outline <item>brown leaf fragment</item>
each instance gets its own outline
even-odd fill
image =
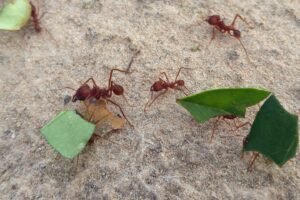
[[[125,124],[125,120],[113,113],[108,110],[106,101],[104,100],[98,100],[94,102],[90,101],[87,101],[83,102],[84,118],[92,123],[96,124],[96,130],[102,134],[105,134],[112,131],[113,130],[118,130],[123,128]]]

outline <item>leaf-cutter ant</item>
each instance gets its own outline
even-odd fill
[[[209,43],[210,44],[215,37],[215,29],[216,29],[222,33],[227,33],[237,39],[238,39],[241,45],[244,50],[249,61],[252,63],[250,59],[246,49],[241,40],[241,32],[237,29],[235,27],[235,23],[237,18],[241,19],[244,22],[249,26],[251,27],[247,21],[238,14],[236,14],[231,24],[230,25],[226,25],[219,15],[212,15],[208,17],[205,21],[209,23],[209,24],[213,26],[212,35],[212,37]]]
[[[146,112],[147,105],[149,108],[157,98],[167,92],[169,88],[183,92],[187,97],[188,94],[183,90],[185,89],[189,92],[190,92],[185,85],[185,84],[184,80],[177,80],[178,76],[183,68],[182,66],[178,71],[175,79],[174,82],[170,82],[166,73],[167,72],[163,72],[159,75],[163,74],[165,76],[166,80],[164,80],[161,78],[153,84],[150,89],[151,94],[151,98],[149,100],[146,104],[144,108],[144,112]],[[156,92],[162,91],[162,90],[164,91],[159,94],[153,99],[153,93]]]
[[[110,99],[113,93],[114,94],[119,96],[121,95],[126,99],[124,95],[124,88],[120,85],[116,84],[112,79],[112,75],[114,71],[125,72],[123,73],[127,73],[129,72],[122,70],[118,69],[114,68],[116,69],[111,69],[108,84],[109,85],[105,88],[100,88],[92,77],[86,80],[76,91],[72,98],[72,102],[89,100],[91,99],[95,99],[97,100],[102,98],[109,102],[118,107],[121,112],[123,116],[130,125],[131,126],[133,126],[127,118],[124,113],[120,105],[119,105]],[[89,86],[87,82],[92,81],[93,85],[92,87]],[[72,88],[68,87],[67,88],[75,90]]]
[[[37,9],[35,5],[30,1],[29,4],[30,2],[31,8],[31,15],[35,31],[38,33],[42,31],[42,29],[39,16],[38,16],[39,14]]]

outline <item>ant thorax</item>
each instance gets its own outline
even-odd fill
[[[104,88],[100,88],[98,87],[97,93],[93,96],[97,99],[101,99],[99,98],[103,97],[101,98],[106,97],[110,97],[111,95],[110,91],[108,89]]]

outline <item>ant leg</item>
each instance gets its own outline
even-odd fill
[[[97,85],[94,79],[92,77],[88,79],[82,84],[85,84],[89,82],[90,81],[92,81],[94,86],[98,86]]]
[[[176,82],[178,77],[180,73],[183,68],[184,67],[180,67],[176,75],[174,83],[175,82]]]
[[[123,94],[121,95],[128,105],[133,106],[128,100],[126,96]]]
[[[226,120],[226,118],[221,119],[231,128],[231,124]]]
[[[79,153],[76,158],[76,171],[77,171],[79,159]]]
[[[186,95],[184,96],[188,96],[188,95],[183,89],[175,87],[176,88],[172,88],[179,91],[180,91]]]
[[[128,73],[133,63],[135,58],[140,54],[141,50],[137,49],[139,50],[136,50],[132,57],[131,58],[131,59],[127,67],[126,72]]]
[[[255,64],[251,61],[247,51],[240,38],[237,38],[239,41],[246,54],[248,60],[251,64],[255,66]]]
[[[165,89],[162,93],[158,94],[151,102],[148,106],[149,107],[153,104],[156,99],[164,94],[169,90],[167,89]],[[146,111],[146,107],[145,106],[144,113]]]
[[[253,28],[255,27],[253,27],[242,17],[238,14],[236,14],[231,24],[231,26],[234,26],[237,18],[241,19],[244,23],[246,23],[249,27]]]
[[[112,77],[113,71],[117,71],[127,73],[129,72],[126,70],[122,70],[115,68],[113,69],[111,69],[108,83],[108,88],[111,88],[112,82]]]
[[[259,153],[253,153],[253,154],[250,159],[247,170],[250,171],[252,171],[252,168],[255,161],[259,155]]]
[[[208,48],[211,44],[212,42],[215,38],[216,33],[215,30],[217,28],[213,27],[211,40],[210,41],[207,47]]]
[[[236,131],[241,128],[247,125],[249,125],[251,127],[252,124],[250,122],[246,122],[238,125],[237,126],[236,121],[234,121],[235,126],[235,130],[232,131]]]
[[[192,92],[184,85],[183,87],[190,93]],[[188,96],[188,95],[187,94],[187,96]]]
[[[219,121],[222,117],[220,116],[218,117],[217,118],[214,124],[211,136],[210,141],[211,142],[212,142],[215,132],[216,129]]]
[[[70,90],[76,91],[76,89],[69,87],[63,87],[65,88],[58,89],[56,90],[68,89],[72,89]]]
[[[161,72],[163,73],[159,73],[161,74],[159,75],[164,74],[168,83],[169,83],[169,80],[167,75],[166,72]]]
[[[151,91],[151,97],[150,98],[145,105],[144,110],[144,112],[146,112],[146,108],[149,103],[153,98],[153,93],[155,92]]]
[[[123,116],[130,125],[130,126],[134,127],[133,126],[129,120],[128,120],[123,111],[121,107],[122,106],[120,106],[116,103],[113,101],[109,99],[105,98],[107,101],[113,104],[119,108]]]

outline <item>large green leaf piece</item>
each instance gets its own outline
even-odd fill
[[[0,12],[0,29],[5,30],[17,30],[21,29],[24,25],[26,25],[31,16],[31,5],[30,5],[28,0],[10,0],[12,1],[7,1],[1,9]]]
[[[84,148],[91,137],[95,129],[95,125],[88,122],[83,119],[73,111],[64,111],[59,113],[56,117],[41,129],[42,134],[53,148],[59,152],[63,156],[71,159],[78,155]]]
[[[178,105],[179,104],[189,111],[196,120],[202,123],[212,118],[217,116],[232,115],[239,117],[245,117],[246,108],[254,105],[258,103],[270,95],[269,91],[259,89],[251,88],[225,88],[221,89],[210,90],[206,91],[186,97],[177,100]]]
[[[298,134],[298,116],[291,114],[285,110],[273,94],[264,104],[261,108],[257,114],[249,134],[243,147],[243,151],[255,151],[260,153],[272,160],[278,165],[281,166],[287,161],[291,158],[295,156],[297,149],[299,141]]]

